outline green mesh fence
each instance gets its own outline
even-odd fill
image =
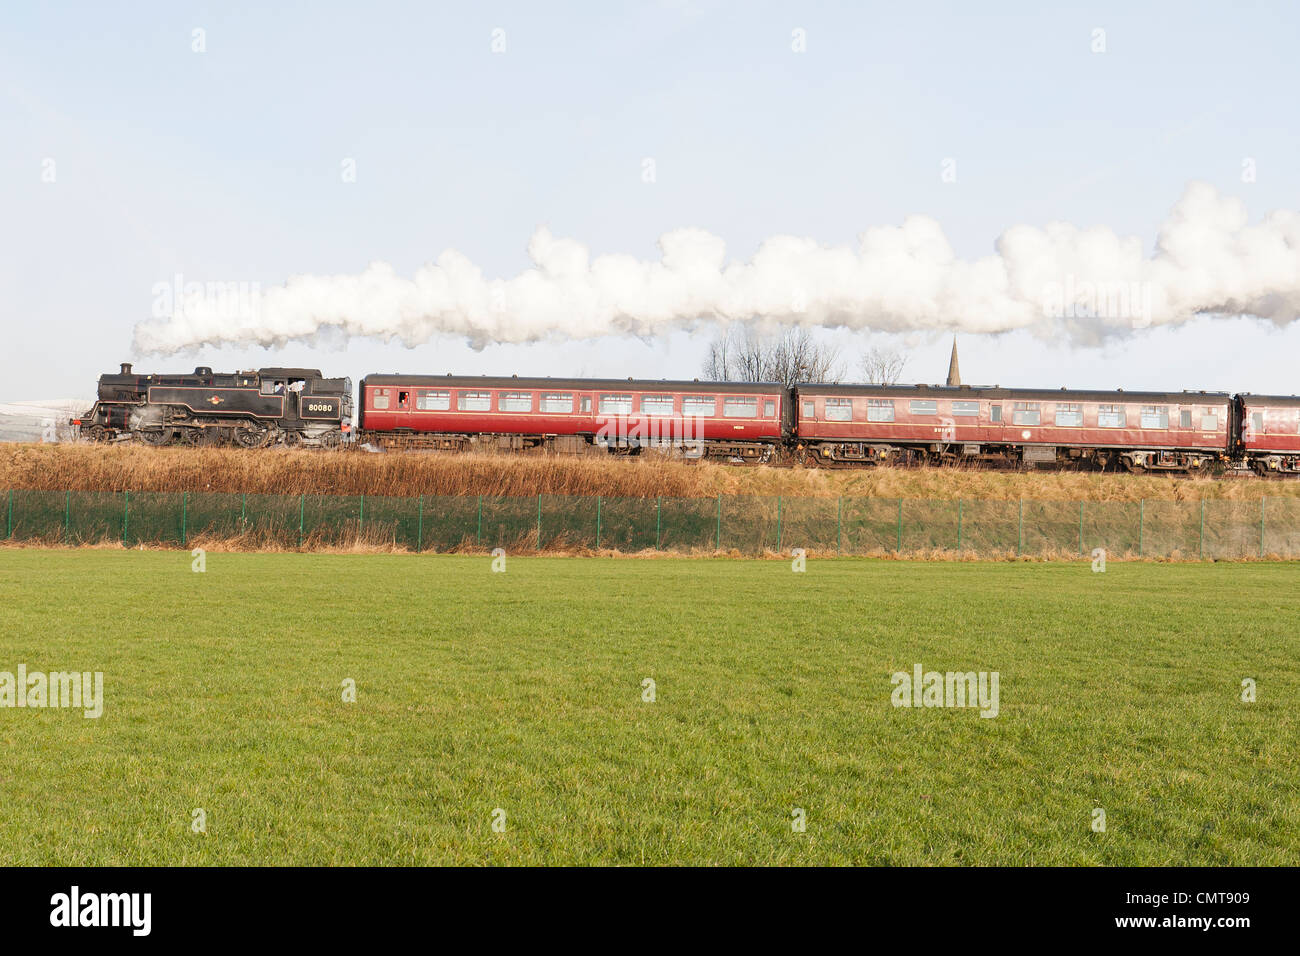
[[[545,495],[525,497],[427,496],[417,497],[75,492],[14,490],[0,493],[3,532],[6,540],[78,545],[109,542],[190,546],[214,539],[285,548],[372,545],[431,552],[503,548],[512,553],[542,550],[575,550],[784,553],[800,548],[812,553],[1005,556],[1086,557],[1099,547],[1112,556],[1206,559],[1300,558],[1300,498],[1268,497],[1255,501],[1194,501],[1086,502],[754,497],[682,498],[623,498]]]

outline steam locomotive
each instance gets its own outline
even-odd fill
[[[91,441],[132,438],[149,445],[231,442],[251,449],[275,444],[338,447],[351,440],[394,449],[535,451],[541,453],[638,455],[651,450],[738,463],[795,462],[821,467],[960,463],[1186,474],[1248,468],[1261,475],[1300,475],[1300,398],[1198,391],[1142,392],[921,385],[772,384],[724,382],[405,375],[368,375],[360,381],[357,429],[352,431],[352,382],[346,378],[327,379],[312,369],[269,369],[221,375],[201,366],[191,375],[136,375],[124,364],[121,374],[101,376],[95,408],[73,423]]]
[[[231,443],[248,449],[273,445],[339,447],[350,430],[353,409],[352,382],[347,378],[324,378],[319,370],[302,368],[269,368],[225,374],[216,373],[209,367],[198,367],[190,374],[134,374],[131,363],[122,363],[119,373],[100,376],[96,403],[81,418],[72,420],[83,438],[99,443],[128,437],[152,447],[175,443],[198,446]]]

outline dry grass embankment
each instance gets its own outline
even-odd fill
[[[131,445],[112,446],[0,444],[0,489],[99,491],[169,491],[294,494],[406,496],[427,495],[603,495],[613,497],[711,497],[721,495],[847,496],[934,499],[1135,501],[1139,499],[1189,501],[1204,499],[1256,501],[1261,497],[1300,497],[1300,482],[1058,472],[1010,472],[949,468],[835,470],[738,466],[645,458],[638,460],[473,454],[387,453],[172,448],[156,449]]]

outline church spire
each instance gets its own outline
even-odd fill
[[[954,336],[949,368],[946,385],[951,386],[961,386],[961,381],[958,360],[957,345],[955,336]]]

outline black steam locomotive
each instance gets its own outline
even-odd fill
[[[192,374],[134,375],[130,363],[123,363],[119,374],[106,374],[99,377],[97,402],[85,415],[72,421],[86,440],[105,442],[129,437],[155,447],[169,444],[208,445],[231,443],[250,449],[272,445],[336,447],[341,444],[352,420],[352,384],[349,378],[324,378],[319,370],[299,368],[266,368],[229,374],[215,373],[208,367],[197,367]]]

